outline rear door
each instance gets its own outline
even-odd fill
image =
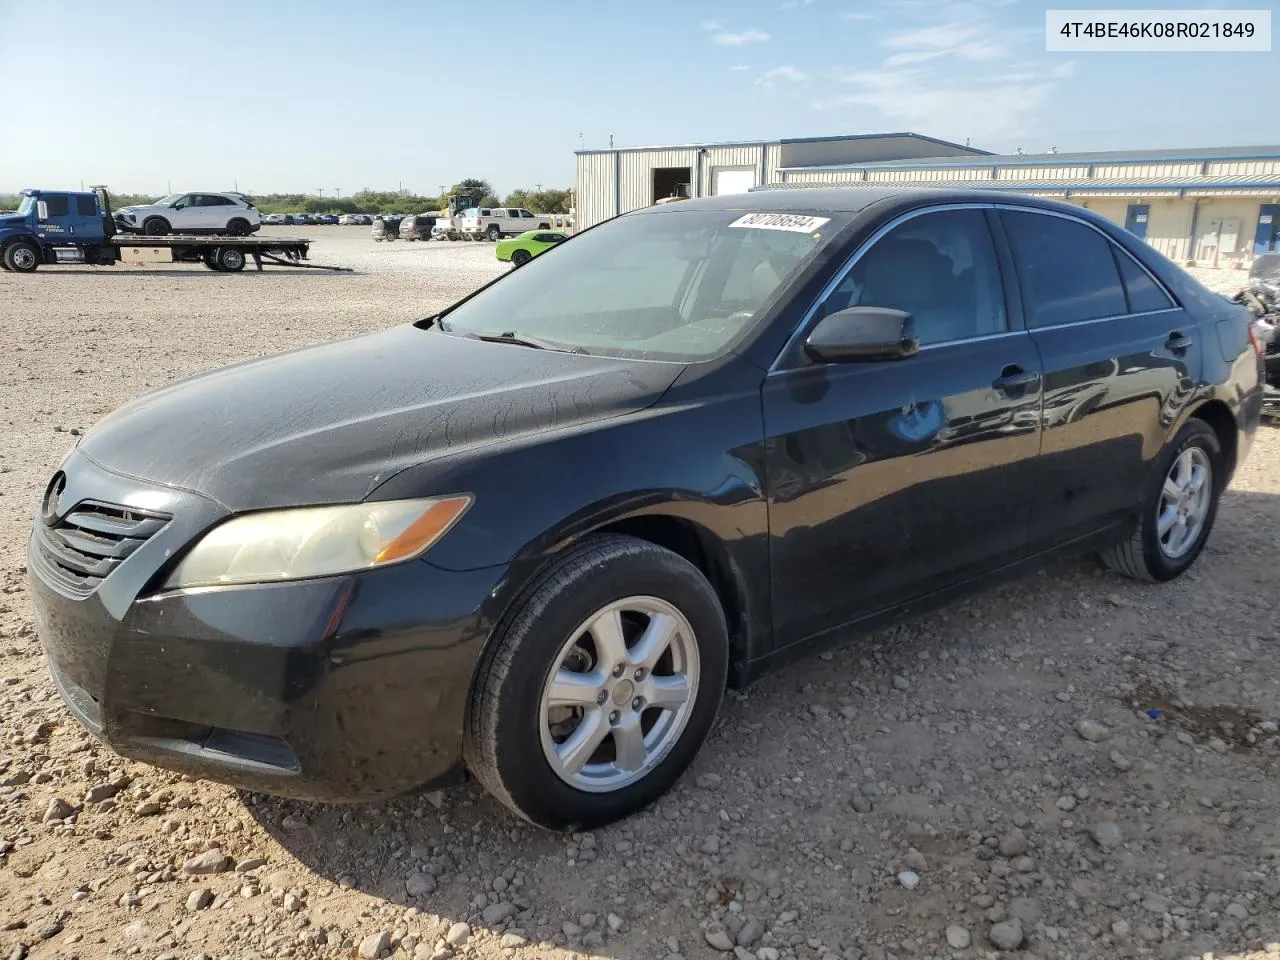
[[[1200,376],[1202,337],[1193,320],[1147,269],[1100,227],[1067,214],[1029,209],[1000,211],[1016,266],[1027,324],[1045,366],[1043,446],[1030,527],[1031,547],[1045,547],[1094,532],[1125,519],[1143,495],[1149,470]]]
[[[1012,287],[999,264],[986,210],[975,205],[914,211],[857,254],[797,332],[801,338],[821,316],[854,305],[893,307],[912,313],[922,345],[917,355],[900,361],[818,364],[783,355],[783,366],[770,372],[763,388],[775,635],[781,646],[988,571],[1021,555],[1025,549],[1036,459],[1039,453],[1040,366],[1037,350],[1007,300]]]

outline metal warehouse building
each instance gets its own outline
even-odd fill
[[[1260,253],[1280,250],[1280,146],[1000,155],[913,133],[888,134],[587,151],[577,153],[577,221],[580,229],[675,194],[694,197],[739,192],[760,187],[900,184],[905,187],[972,187],[1054,198],[1089,208],[1131,230],[1173,260],[1201,265],[1243,266]]]
[[[840,170],[840,166],[927,157],[974,158],[991,155],[984,151],[913,133],[893,133],[793,139],[578,151],[576,155],[576,226],[581,229],[671,196],[695,197],[743,192],[759,185],[779,182],[782,170]]]
[[[1196,265],[1244,266],[1257,254],[1280,250],[1280,146],[1264,146],[1027,155],[1011,155],[780,167],[772,184],[795,186],[895,184],[913,187],[976,187],[1059,199],[1088,208],[1129,229],[1171,259]]]

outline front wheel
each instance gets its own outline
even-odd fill
[[[11,244],[3,250],[3,262],[7,269],[14,272],[32,272],[37,269],[41,261],[39,252],[33,244],[25,241],[21,241]]]
[[[711,728],[726,685],[729,648],[724,614],[713,587],[696,567],[675,553],[641,539],[614,535],[589,538],[550,566],[497,628],[476,672],[469,702],[464,747],[468,768],[493,795],[529,822],[553,830],[586,829],[630,815],[660,797],[688,766]]]
[[[1182,574],[1192,565],[1200,553],[1212,528],[1226,476],[1221,444],[1215,431],[1203,420],[1191,419],[1182,427],[1160,459],[1147,495],[1137,527],[1128,539],[1109,548],[1103,554],[1103,560],[1112,569],[1131,578],[1153,581],[1169,581]]]
[[[220,271],[221,267],[218,264],[216,250],[206,250],[201,255],[201,259],[204,265],[209,269],[215,271]]]
[[[163,218],[159,217],[150,217],[145,220],[142,225],[142,231],[144,235],[153,236],[161,236],[169,234],[171,229],[169,222]]]

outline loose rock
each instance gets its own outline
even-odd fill
[[[231,859],[217,849],[211,849],[186,860],[183,867],[185,873],[192,875],[206,875],[217,874],[227,871],[231,866]]]
[[[455,922],[449,929],[445,935],[445,940],[450,946],[457,947],[467,942],[471,934],[471,928],[466,922]]]
[[[1108,821],[1095,824],[1091,827],[1089,832],[1091,837],[1097,846],[1105,850],[1110,850],[1121,844],[1123,837],[1121,829],[1114,823]]]
[[[733,952],[734,944],[724,929],[706,930],[705,937],[706,941],[713,949],[723,952]]]
[[[382,931],[368,936],[360,943],[358,950],[359,957],[363,960],[376,960],[384,950],[390,950],[391,936],[387,931]]]
[[[1024,935],[1020,921],[1014,920],[994,924],[989,931],[989,940],[999,949],[1005,951],[1015,950],[1023,943]]]
[[[959,950],[967,949],[971,943],[971,935],[968,929],[959,925],[951,925],[946,928],[946,938],[950,947]]]
[[[1076,733],[1083,739],[1090,742],[1100,742],[1107,739],[1110,735],[1110,730],[1102,724],[1089,719],[1082,719],[1075,724]]]

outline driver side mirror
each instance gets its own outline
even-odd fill
[[[909,313],[895,309],[867,306],[857,306],[834,312],[823,318],[810,333],[804,344],[805,353],[814,360],[832,363],[863,362],[907,359],[919,351],[919,342],[914,329],[914,321]]]

